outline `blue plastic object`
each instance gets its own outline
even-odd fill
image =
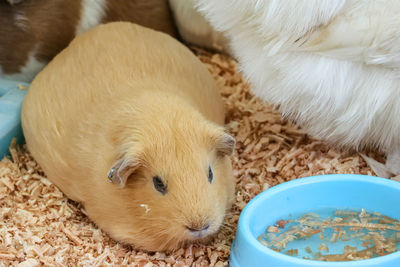
[[[21,125],[21,109],[24,97],[25,97],[29,84],[21,82],[0,79],[0,161],[6,154],[7,156],[9,150],[9,146],[13,138],[17,138],[18,143],[24,142]]]
[[[281,184],[261,193],[248,203],[240,215],[238,228],[231,252],[230,267],[255,267],[259,266],[284,267],[307,267],[311,266],[326,267],[395,267],[400,266],[400,251],[388,255],[365,260],[346,262],[327,262],[301,259],[283,254],[272,250],[261,244],[256,238],[265,231],[266,227],[283,218],[287,218],[289,214],[298,214],[326,208],[344,208],[358,210],[364,208],[368,211],[375,211],[396,219],[400,219],[400,182],[372,176],[336,174],[337,175],[325,175],[303,178]]]

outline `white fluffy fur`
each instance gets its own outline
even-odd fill
[[[23,12],[15,12],[14,17],[14,21],[15,25],[19,27],[21,29],[25,31],[27,31],[28,27],[29,24],[28,19]]]
[[[214,30],[209,23],[195,8],[195,2],[198,0],[169,0],[170,6],[179,32],[182,38],[188,43],[193,44],[210,49],[222,51],[230,51],[229,45],[228,41],[222,33]]]
[[[81,17],[79,25],[77,27],[76,31],[76,35],[80,34],[86,31],[99,24],[104,16],[105,12],[106,2],[106,0],[82,0],[82,4]]]
[[[225,32],[230,39],[232,48],[241,65],[242,70],[252,83],[254,93],[266,101],[278,106],[284,115],[294,120],[313,136],[325,139],[339,146],[348,146],[358,149],[368,146],[377,148],[381,151],[390,154],[400,150],[400,82],[399,78],[400,58],[400,1],[392,0],[355,1],[351,0],[251,0],[247,1],[235,0],[198,0],[200,10],[218,30]]]

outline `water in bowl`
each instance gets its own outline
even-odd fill
[[[300,214],[292,215],[279,221],[274,225],[268,226],[266,231],[257,238],[261,243],[274,250],[292,256],[304,259],[320,260],[325,261],[346,261],[367,259],[392,253],[400,249],[400,225],[399,221],[375,212],[368,212],[363,209],[359,210],[339,210],[332,208],[327,208],[322,210],[318,210],[305,214]]]

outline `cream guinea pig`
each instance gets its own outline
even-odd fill
[[[28,149],[43,169],[49,179],[54,183],[70,198],[83,204],[89,217],[116,240],[148,250],[174,250],[187,241],[203,239],[217,232],[233,199],[234,183],[229,155],[234,151],[235,139],[224,131],[224,113],[223,104],[215,83],[205,66],[184,46],[166,34],[125,22],[116,22],[98,26],[75,38],[68,47],[55,57],[34,80],[23,104],[22,123]]]

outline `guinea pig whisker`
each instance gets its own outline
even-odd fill
[[[225,223],[224,223],[220,225],[222,226],[232,228],[233,226],[233,225]]]
[[[178,239],[174,236],[170,235],[167,235],[170,237],[163,240],[165,241],[161,243],[161,247],[170,247],[171,242],[172,243],[176,243],[175,246],[175,247],[179,247],[179,246],[182,242],[182,241]]]
[[[225,212],[229,212],[231,213],[234,212],[238,212],[236,211],[235,211],[231,208],[233,207],[227,207],[225,210]]]
[[[151,218],[153,217],[140,216],[138,216],[136,217],[147,221],[172,221],[170,220],[165,218],[155,217]]]
[[[225,219],[232,218],[234,216],[238,216],[238,214],[234,212],[226,212],[225,215]]]
[[[233,213],[229,212],[225,212],[225,218],[229,217],[233,215]]]
[[[235,230],[231,228],[233,227],[230,227],[222,225],[221,227],[221,231],[232,232]]]
[[[234,225],[226,224],[221,225],[227,229],[232,230],[234,230],[235,226],[234,228]]]
[[[231,228],[233,226],[227,223],[222,223],[221,226],[227,227]]]
[[[164,217],[159,216],[159,217],[144,215],[138,215],[140,216],[135,216],[138,218],[149,221],[166,221],[170,222],[171,220],[171,218],[168,218],[168,219]]]

